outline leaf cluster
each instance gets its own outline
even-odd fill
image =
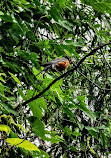
[[[79,157],[108,157],[111,153],[111,97],[111,45],[109,44],[111,39],[110,30],[111,26],[111,2],[108,0],[83,0],[79,1],[73,0],[50,0],[46,1],[32,0],[6,0],[0,2],[0,116],[0,128],[1,142],[0,153],[2,157],[20,158],[25,157],[35,158],[50,157],[58,158],[59,157]],[[43,68],[41,64],[58,57],[65,57],[66,55],[75,61],[71,62],[66,73],[62,72],[61,73],[48,71],[37,76],[37,75]]]

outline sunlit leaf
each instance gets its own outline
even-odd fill
[[[7,133],[8,134],[9,134],[11,130],[9,126],[6,125],[2,125],[1,123],[0,127],[0,131],[3,131]]]
[[[0,81],[4,82],[4,80],[0,75]]]
[[[90,137],[88,137],[87,140],[87,145],[92,153],[95,154],[97,153],[90,147],[89,143]]]
[[[30,151],[40,151],[36,146],[29,141],[27,140],[16,138],[7,138],[7,142],[11,144],[11,146],[14,146],[23,148]]]
[[[9,72],[9,73],[14,80],[20,85],[21,85],[21,82],[20,81],[16,76]]]
[[[1,11],[0,10],[0,15],[4,15],[5,14]]]

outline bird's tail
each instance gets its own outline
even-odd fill
[[[46,71],[52,67],[52,65],[49,65],[47,66],[41,71],[35,76],[37,76],[43,72],[44,71]]]

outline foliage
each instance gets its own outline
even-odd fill
[[[0,8],[0,93],[0,127],[1,143],[0,152],[2,157],[18,158],[27,157],[33,158],[52,157],[56,158],[63,157],[109,157],[111,153],[110,149],[111,147],[111,74],[111,45],[108,45],[100,49],[97,47],[110,42],[111,38],[110,34],[111,22],[111,2],[108,0],[83,0],[79,1],[75,0],[50,0],[46,1],[32,0],[7,0],[1,1]],[[73,67],[92,50],[98,48],[98,49],[94,54],[90,56],[71,74],[69,74],[50,86],[50,88],[37,99],[31,101],[27,104],[24,103],[44,91],[44,89],[58,77],[63,73],[54,72],[49,71],[36,76],[43,68],[41,64],[58,57],[65,57],[67,54],[71,59],[74,58],[74,62],[71,63],[67,71]]]

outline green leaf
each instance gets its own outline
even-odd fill
[[[85,127],[92,136],[98,140],[98,138],[99,128],[97,127],[93,127],[87,126]]]
[[[101,132],[101,133],[100,137],[101,135],[100,140],[101,141],[104,148],[107,148],[108,146],[108,141],[107,136],[103,133],[105,132]]]
[[[37,70],[34,66],[32,69],[35,76],[41,71]]]
[[[64,52],[69,56],[72,54],[67,50],[65,48]]]
[[[2,103],[2,105],[0,102],[0,106],[4,109],[6,109],[8,113],[11,113],[15,115],[18,113],[9,105],[6,105]]]
[[[68,107],[64,107],[64,111],[70,118],[71,119],[75,120],[74,119],[74,115],[72,111],[72,109],[71,111]]]
[[[13,20],[11,16],[9,15],[2,15],[1,17],[4,21],[5,22],[12,22]]]
[[[60,18],[57,23],[58,24],[63,27],[70,31],[72,31],[73,27],[72,29],[73,25],[71,23],[66,20],[62,20],[64,19],[60,20]]]
[[[40,151],[36,146],[29,141],[27,140],[23,141],[20,145],[17,146],[20,147],[21,147],[27,150],[32,151]]]
[[[32,31],[28,31],[27,34],[28,38],[32,41],[36,40],[35,39],[35,37]]]
[[[74,42],[71,40],[67,40],[66,39],[65,44],[69,46],[79,47],[83,47],[84,46],[84,42],[80,41],[81,42]],[[75,54],[77,55],[76,51]]]
[[[79,128],[75,128],[75,131],[71,134],[77,137],[77,136],[81,136],[83,135],[79,132]]]
[[[77,100],[80,102],[84,102],[85,101],[85,97],[87,96],[83,95],[85,96],[77,96]]]
[[[37,117],[37,118],[41,119],[43,115],[42,112],[43,112],[39,106],[40,104],[38,106],[38,104],[37,100],[35,100],[31,102],[30,101],[29,106],[33,114],[33,116]]]
[[[1,11],[0,10],[0,15],[4,15],[5,14]]]
[[[89,118],[94,119],[99,116],[97,114],[92,112],[86,107],[86,103],[84,102],[85,98],[85,96],[80,97],[82,96],[78,96],[77,98],[79,102],[78,104],[73,101],[73,100],[69,98],[69,99],[72,103],[86,114]]]
[[[98,133],[99,133],[99,131],[98,127],[94,127],[86,126],[85,128],[88,130],[92,130]]]
[[[81,129],[79,130],[83,130],[84,126],[84,125],[78,122],[79,123],[77,123],[79,128]]]
[[[40,106],[40,105],[43,106],[45,106],[39,103],[41,102],[38,102],[38,99],[37,99],[33,101],[28,104],[32,112],[34,117],[38,117],[40,120],[42,118],[43,114],[42,115],[43,112]],[[36,93],[34,94],[35,91],[31,90],[28,90],[27,93],[27,98],[31,98],[32,96],[36,95]],[[43,98],[41,101],[43,102]],[[44,103],[45,104],[45,100]],[[39,101],[40,101],[41,100],[39,100]]]
[[[109,128],[109,127],[102,125],[104,126],[99,126],[98,129],[108,130]]]
[[[31,155],[33,158],[49,158],[49,157],[48,153],[47,153],[40,149],[40,152],[35,151],[31,151]],[[28,154],[29,156],[30,154],[30,153]]]
[[[56,143],[63,142],[64,140],[60,135],[59,137],[55,131],[48,132],[50,131],[46,131],[46,134],[48,134],[48,138],[47,135],[45,136],[44,140],[49,141],[53,144]]]
[[[55,21],[62,20],[62,17],[58,10],[55,6],[54,6],[49,9],[51,10],[48,10],[48,12]]]
[[[88,130],[88,131],[90,134],[92,136],[98,140],[98,133],[92,130]]]
[[[5,96],[6,95],[1,94],[0,95],[3,99],[8,101],[11,102],[11,99],[10,98]]]
[[[26,99],[26,97],[22,90],[22,89],[19,88],[18,91],[21,96],[25,101]]]
[[[14,80],[20,85],[21,85],[21,82],[20,81],[16,76],[9,72],[9,73]]]
[[[2,125],[1,123],[0,127],[0,131],[4,131],[8,134],[9,134],[11,130],[9,126],[5,125]]]
[[[23,148],[30,151],[39,151],[40,153],[40,151],[35,145],[30,142],[30,141],[18,138],[7,138],[6,141],[12,145],[10,146],[14,146]]]
[[[63,0],[59,1],[61,0],[56,0],[56,4],[57,2],[62,8],[66,8],[65,7],[66,0]]]
[[[110,1],[106,1],[102,0],[104,1],[100,1],[98,0],[97,2],[93,0],[88,1],[90,0],[81,0],[81,2],[86,4],[92,6],[93,9],[101,12],[103,13],[107,12],[105,13],[110,13],[111,15],[111,10],[110,12],[111,8],[111,4],[110,6],[111,2]]]
[[[64,139],[57,135],[53,136],[55,137],[51,137],[50,141],[52,142],[50,143],[57,143],[65,141],[64,140]]]
[[[26,133],[27,131],[27,130],[19,124],[16,124],[12,117],[11,117],[9,121],[11,121],[9,122],[16,126],[20,128],[20,129],[25,131]]]
[[[32,117],[34,116],[27,118],[27,119],[31,125],[33,132],[37,135],[43,138],[45,136],[45,132],[44,125],[42,122],[43,121],[41,121],[36,117]]]
[[[18,138],[18,135],[15,133],[11,131],[10,133],[10,137],[13,138]]]
[[[56,91],[57,89],[58,93],[62,93],[60,86],[63,84],[63,79],[60,79],[60,80],[56,82],[56,83],[52,85],[51,89],[54,91]]]
[[[71,145],[70,148],[71,150],[75,152],[80,152],[76,149],[77,148]]]
[[[89,143],[90,137],[88,137],[87,140],[87,145],[92,153],[95,154],[97,153],[90,147]]]
[[[51,81],[55,78],[53,76],[47,73],[45,73],[45,74],[48,80],[49,78]]]
[[[0,75],[5,76],[6,78],[6,74],[4,73],[0,73]]]
[[[67,126],[65,126],[64,131],[67,136],[71,136],[72,134],[72,130]]]
[[[45,111],[47,109],[47,105],[45,100],[42,96],[41,98],[38,98],[36,102],[36,104],[40,107],[42,107]]]
[[[4,114],[0,116],[0,121],[1,123],[1,119],[2,117],[7,118],[8,116]]]
[[[4,82],[4,80],[0,75],[0,81]]]

